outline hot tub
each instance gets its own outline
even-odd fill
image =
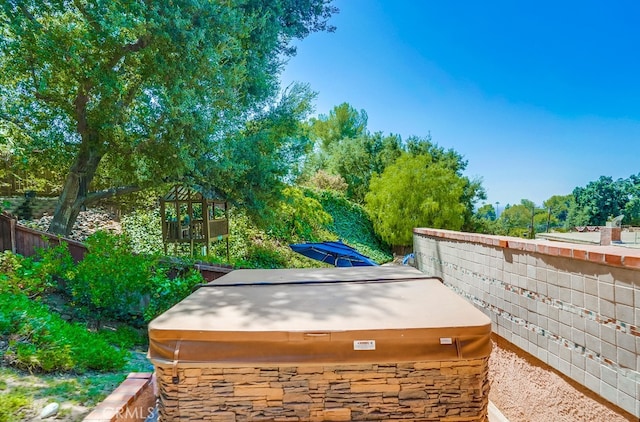
[[[443,285],[439,279],[429,277],[410,267],[378,267],[278,270],[236,270],[199,289],[149,324],[150,357],[156,369],[160,399],[160,420],[247,421],[449,420],[462,421],[486,421],[488,401],[488,359],[491,351],[489,318]]]

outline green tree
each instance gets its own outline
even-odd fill
[[[371,178],[374,174],[381,174],[388,164],[393,163],[402,153],[400,137],[394,135],[383,137],[380,132],[373,135],[364,135],[354,138],[345,138],[332,144],[328,149],[327,168],[331,173],[341,175],[348,185],[346,193],[348,198],[358,203],[363,203],[365,195],[368,191]]]
[[[556,227],[561,227],[568,230],[567,223],[569,212],[575,201],[573,195],[555,195],[543,202],[543,207],[548,210],[549,225],[551,228]]]
[[[435,161],[429,154],[413,155],[405,153],[392,164],[387,167],[381,175],[372,177],[369,193],[365,196],[366,208],[371,217],[375,230],[385,242],[394,245],[410,245],[412,241],[412,230],[416,227],[444,228],[458,231],[464,224],[465,205],[462,201],[465,187],[465,180],[459,176],[450,168],[441,162]]]
[[[464,183],[463,194],[460,201],[466,206],[463,213],[464,223],[462,229],[468,231],[474,231],[476,224],[474,220],[474,212],[476,201],[486,199],[486,193],[481,184],[481,179],[470,179],[462,175],[468,163],[463,156],[453,149],[445,149],[432,142],[431,134],[429,134],[425,137],[410,137],[406,142],[405,150],[410,154],[415,155],[426,154],[432,157],[435,162],[441,163],[446,167],[452,170]]]
[[[321,115],[316,118],[311,120],[311,130],[315,137],[319,142],[319,147],[325,151],[334,143],[346,138],[355,138],[367,134],[367,126],[368,116],[364,110],[358,111],[349,104],[345,102],[333,108],[328,115]]]
[[[241,130],[231,132],[216,142],[217,148],[198,158],[196,166],[191,174],[206,188],[219,191],[233,203],[247,208],[260,218],[264,218],[277,201],[283,198],[282,192],[291,180],[295,180],[299,172],[299,158],[310,150],[311,142],[302,123],[310,111],[315,94],[310,91],[308,85],[294,84],[284,94],[277,104],[265,110],[257,112],[244,126]]]
[[[0,73],[0,124],[22,147],[26,158],[38,150],[54,165],[68,167],[50,231],[68,234],[81,207],[97,200],[165,182],[175,182],[197,177],[203,158],[211,168],[230,145],[223,141],[237,136],[229,135],[248,129],[246,122],[266,107],[278,90],[277,77],[286,57],[295,53],[291,42],[314,31],[330,29],[326,20],[337,10],[326,0],[284,0],[240,2],[181,0],[155,2],[91,0],[56,1],[50,0],[8,0],[0,4]],[[100,171],[110,183],[93,192],[94,180]]]
[[[493,205],[491,204],[483,204],[478,210],[476,214],[478,217],[485,220],[494,221],[496,220],[496,211]]]
[[[523,199],[520,204],[512,205],[507,205],[501,213],[499,218],[502,229],[502,234],[521,237],[527,236],[530,228],[532,212],[531,201]]]
[[[576,187],[573,192],[575,200],[575,206],[571,208],[568,218],[571,225],[604,225],[609,218],[624,214],[625,208],[630,199],[630,189],[633,184],[632,179],[619,179],[615,181],[610,177],[601,176],[597,181],[590,182],[584,187]]]

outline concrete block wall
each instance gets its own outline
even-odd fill
[[[631,414],[640,418],[640,250],[615,246],[597,246],[474,234],[432,229],[414,229],[414,251],[418,268],[429,275],[441,277],[446,285],[469,301],[491,318],[494,332]]]

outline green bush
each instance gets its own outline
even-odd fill
[[[149,321],[161,314],[186,297],[191,293],[194,286],[205,281],[202,276],[197,270],[191,269],[184,274],[180,274],[174,278],[170,279],[163,273],[159,273],[153,276],[151,283],[152,287],[149,304],[144,311],[144,317],[145,321]]]
[[[269,233],[278,239],[286,241],[311,240],[312,241],[318,240],[317,235],[323,228],[332,223],[332,218],[323,208],[320,202],[316,199],[305,194],[303,189],[295,187],[289,187],[284,190],[284,197],[269,222]]]
[[[0,292],[22,293],[32,298],[41,298],[45,295],[59,289],[60,283],[73,276],[73,260],[65,243],[54,247],[42,249],[38,249],[33,257],[25,257],[6,251],[0,254]]]
[[[96,232],[86,240],[89,252],[78,265],[74,279],[69,281],[68,286],[75,305],[84,310],[86,315],[100,321],[107,319],[113,319],[127,321],[132,323],[141,322],[135,320],[142,317],[144,295],[150,290],[154,267],[158,261],[156,257],[145,255],[134,255],[126,237],[122,235],[115,235],[103,232]]]
[[[21,420],[25,415],[27,409],[32,402],[33,398],[29,396],[20,388],[6,393],[0,393],[0,422],[13,422],[17,420]]]
[[[103,328],[100,332],[101,337],[106,340],[110,344],[114,345],[122,349],[132,349],[141,346],[146,345],[148,341],[146,334],[146,330],[142,331],[133,327],[122,325],[114,329]]]
[[[162,241],[162,231],[159,210],[155,209],[151,210],[136,211],[123,217],[121,222],[123,231],[130,243],[132,251],[139,254],[159,254],[163,252],[164,248]]]
[[[120,369],[124,366],[128,352],[116,349],[98,334],[88,331],[85,325],[68,323],[42,303],[35,302],[23,295],[4,293],[0,295],[0,336],[8,342],[6,348],[0,352],[3,361],[19,369],[35,372],[72,371],[79,373],[89,369],[101,371],[111,371]]]
[[[247,259],[251,264],[255,268],[273,269],[278,268],[286,268],[288,263],[285,256],[281,252],[276,249],[264,246],[253,246],[248,250]]]

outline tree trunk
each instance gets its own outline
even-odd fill
[[[65,236],[70,234],[77,217],[83,206],[87,197],[87,192],[102,157],[98,152],[89,148],[84,148],[78,155],[67,176],[55,210],[53,219],[48,230],[51,233]]]

